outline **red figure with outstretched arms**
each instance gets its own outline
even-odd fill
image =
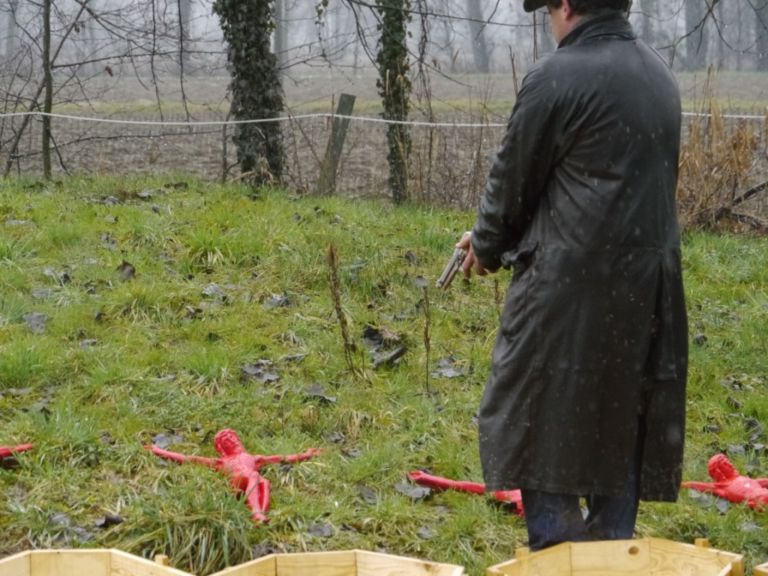
[[[11,447],[0,446],[0,458],[4,458],[12,456],[18,453],[27,451],[32,449],[35,446],[32,444],[23,444]]]
[[[464,492],[478,494],[486,494],[485,488],[484,484],[475,482],[453,480],[429,474],[423,471],[412,471],[407,474],[408,478],[418,484],[432,488],[442,490],[449,489]],[[501,490],[487,493],[493,498],[503,503],[514,505],[516,513],[523,517],[524,513],[522,499],[520,490]]]
[[[270,498],[270,482],[259,473],[261,468],[268,464],[287,463],[291,464],[307,460],[319,454],[319,449],[311,448],[300,454],[282,455],[255,455],[247,452],[237,433],[229,428],[218,432],[214,439],[215,450],[222,455],[218,458],[209,458],[172,452],[153,445],[146,447],[159,457],[182,463],[189,462],[205,466],[229,475],[232,484],[239,496],[245,494],[247,505],[252,511],[252,519],[257,522],[268,522],[266,515],[269,508]]]
[[[704,482],[690,481],[681,483],[684,487],[711,494],[736,503],[746,503],[750,508],[764,510],[768,509],[768,478],[753,479],[740,474],[724,454],[716,454],[708,461],[708,473],[715,482]]]

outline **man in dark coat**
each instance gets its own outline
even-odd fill
[[[479,412],[480,450],[487,491],[521,489],[532,550],[564,541],[632,538],[639,500],[675,501],[680,484],[684,436],[687,332],[676,203],[681,114],[679,92],[674,77],[660,56],[636,37],[626,17],[630,0],[523,0],[526,12],[546,6],[558,47],[554,54],[534,66],[526,75],[486,184],[473,230],[457,244],[469,251],[463,265],[466,276],[514,268],[494,349],[491,370]],[[590,515],[583,520],[578,498],[585,497]]]

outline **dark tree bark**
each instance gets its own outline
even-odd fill
[[[756,68],[761,71],[768,71],[768,0],[757,0],[754,6],[755,10]]]
[[[709,37],[706,22],[708,18],[708,8],[706,0],[686,0],[685,5],[685,16],[686,30],[684,66],[686,70],[700,70],[706,67],[706,59],[709,41]]]
[[[50,179],[52,174],[51,159],[51,117],[53,97],[53,78],[51,68],[51,0],[44,0],[42,8],[43,10],[43,30],[42,63],[44,79],[44,97],[43,110],[45,114],[42,119],[42,149],[43,173],[46,180]]]
[[[190,45],[192,36],[191,32],[192,10],[191,0],[177,0],[179,24],[179,44],[180,60],[179,64],[183,73],[190,71]]]
[[[534,23],[533,29],[534,37],[534,60],[536,60],[541,56],[555,49],[555,44],[549,24],[549,18],[538,14],[535,12],[531,15]]]
[[[19,0],[8,0],[7,11],[5,16],[6,18],[5,47],[5,59],[8,60],[12,58],[16,51],[17,47],[17,32],[16,15],[18,8]]]
[[[410,134],[407,126],[396,122],[406,122],[408,118],[411,84],[408,76],[409,68],[408,53],[406,44],[409,15],[409,0],[380,0],[376,8],[381,18],[379,48],[376,60],[379,73],[377,84],[383,102],[383,117],[396,123],[389,124],[387,133],[388,145],[389,179],[390,192],[395,203],[400,203],[408,199],[408,162],[411,146]]]
[[[658,5],[657,0],[640,0],[639,5],[641,13],[641,28],[640,33],[641,37],[647,44],[652,45],[656,44],[656,28],[655,24],[658,17]]]
[[[489,53],[485,35],[485,29],[483,11],[481,4],[481,0],[467,0],[467,15],[469,19],[469,24],[475,68],[474,72],[487,73],[490,71]]]
[[[227,47],[228,66],[232,77],[230,88],[232,103],[232,117],[236,120],[258,120],[278,117],[284,107],[283,93],[275,54],[271,51],[272,13],[272,3],[268,0],[256,0],[245,2],[238,0],[215,0],[213,10],[219,16]],[[238,123],[233,140],[237,147],[237,157],[245,180],[256,186],[270,183],[281,179],[284,158],[280,126],[279,122]]]
[[[287,43],[288,34],[286,16],[286,8],[284,0],[274,0],[274,7],[273,5],[275,25],[273,36],[273,50],[277,59],[278,68],[282,71],[286,68],[288,49],[288,41]]]

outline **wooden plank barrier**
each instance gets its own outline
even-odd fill
[[[758,565],[753,568],[753,576],[768,576],[768,562],[766,562],[766,563]]]
[[[744,564],[742,555],[710,549],[706,540],[699,540],[694,545],[653,538],[644,539],[570,543],[561,544],[538,552],[530,552],[525,549],[518,551],[515,559],[490,567],[486,571],[486,576],[608,576],[616,575],[629,576],[744,576]]]
[[[317,195],[329,195],[335,193],[336,187],[337,173],[349,125],[356,97],[349,94],[342,93],[337,106],[336,115],[333,121],[331,132],[327,145],[325,155],[321,164],[317,187]]]
[[[273,554],[216,573],[210,576],[464,576],[464,570],[461,566],[431,562],[422,560],[357,550],[343,551]]]
[[[167,566],[159,561],[151,561],[114,549],[79,549],[77,550],[36,550],[24,552],[0,559],[0,576],[191,576],[190,574]]]

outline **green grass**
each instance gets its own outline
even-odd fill
[[[115,547],[139,555],[168,554],[176,567],[203,574],[250,559],[254,547],[263,543],[283,552],[363,548],[464,565],[471,576],[510,557],[526,540],[525,523],[485,498],[456,493],[438,493],[415,503],[395,489],[410,469],[428,468],[438,475],[481,481],[474,417],[487,372],[506,275],[461,283],[441,294],[431,288],[455,241],[473,222],[473,213],[329,198],[297,198],[266,189],[255,198],[246,188],[164,180],[81,178],[45,185],[19,180],[0,184],[0,445],[35,442],[36,450],[19,456],[19,466],[0,471],[0,554],[36,547]],[[755,438],[749,422],[768,422],[767,275],[768,244],[765,239],[697,234],[686,237],[684,253],[692,340],[686,478],[706,478],[706,459],[717,450],[727,450],[741,471],[768,477],[765,432]],[[215,431],[234,427],[252,453],[291,454],[315,445],[325,450],[319,458],[288,468],[269,466],[262,472],[273,484],[270,525],[254,526],[244,505],[232,496],[226,479],[203,467],[168,465],[141,448],[159,434],[177,434],[172,450],[212,456]],[[706,536],[716,548],[745,553],[750,564],[768,561],[768,516],[735,505],[723,511],[684,492],[678,504],[642,505],[637,534],[689,541]],[[367,324],[393,332],[409,350],[397,365],[375,369],[361,336]],[[343,308],[357,347],[349,370],[331,297],[326,253],[332,242],[338,249]],[[266,383],[243,377],[243,367],[267,360],[280,379]],[[426,376],[450,355],[465,375],[457,378]],[[431,348],[428,355],[423,338],[427,318],[420,278],[427,278]],[[46,315],[45,330],[33,333],[24,317],[34,312]],[[111,512],[125,521],[106,529],[96,528],[96,521]],[[310,386],[320,384],[334,403],[305,394]],[[330,524],[332,537],[311,535],[314,524]],[[135,266],[133,278],[117,272],[123,261]],[[136,193],[152,189],[149,200]]]

